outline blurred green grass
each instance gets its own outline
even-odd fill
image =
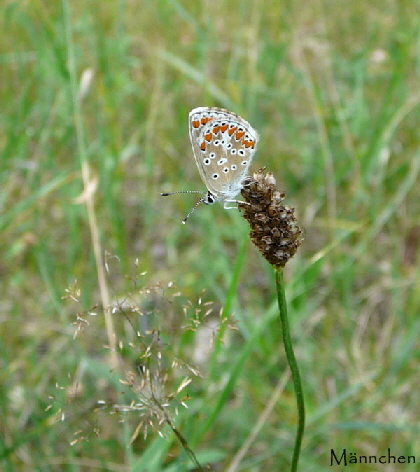
[[[128,446],[138,420],[134,414],[123,424],[116,415],[92,413],[94,402],[102,398],[118,402],[121,386],[109,365],[105,327],[101,315],[91,319],[83,334],[74,339],[76,314],[101,303],[90,213],[86,210],[82,164],[87,161],[97,185],[94,202],[101,249],[120,259],[106,258],[112,267],[107,275],[112,302],[129,298],[135,284],[124,275],[145,272],[139,287],[174,282],[181,298],[162,291],[134,295],[142,311],[156,311],[161,334],[173,354],[191,360],[199,334],[184,330],[183,306],[197,306],[201,296],[237,319],[237,327],[201,367],[204,374],[186,389],[192,400],[176,422],[200,459],[214,463],[214,470],[226,470],[265,408],[280,377],[287,372],[276,313],[273,274],[247,240],[248,228],[238,213],[216,206],[199,208],[185,227],[180,223],[196,199],[184,195],[161,200],[160,191],[203,189],[188,142],[187,115],[194,106],[222,106],[242,115],[262,136],[253,164],[270,168],[287,195],[286,203],[296,206],[306,242],[286,268],[291,321],[307,401],[308,421],[300,469],[326,471],[331,449],[381,455],[390,447],[395,454],[420,456],[418,349],[420,300],[419,247],[420,236],[419,169],[419,2],[272,2],[254,1],[206,2],[160,0],[156,2],[7,2],[4,8],[0,63],[1,124],[0,203],[2,367],[0,377],[3,446],[0,454],[2,470],[181,470],[186,459],[170,431],[161,439],[153,430]],[[265,426],[252,444],[238,470],[288,470],[297,420],[293,392],[289,381]],[[134,336],[124,317],[113,318],[127,361],[134,362],[138,354]],[[61,299],[75,279],[81,291],[79,306]],[[62,401],[67,420],[52,425],[51,417]],[[78,430],[90,431],[89,440],[70,445]],[[59,388],[77,384],[77,396]],[[92,79],[81,96],[81,79]]]

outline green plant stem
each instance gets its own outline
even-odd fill
[[[300,375],[293,349],[287,312],[287,305],[285,296],[283,272],[282,269],[276,269],[276,286],[280,318],[282,325],[283,338],[287,360],[291,370],[295,393],[298,412],[298,426],[295,443],[292,462],[291,471],[296,472],[297,470],[298,463],[305,426],[305,411],[304,400]]]

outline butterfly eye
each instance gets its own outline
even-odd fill
[[[216,155],[215,153],[210,153],[209,157],[211,158],[209,159],[213,159],[217,156]]]
[[[224,173],[228,173],[229,172],[229,168],[225,167],[223,170]]]
[[[243,156],[245,156],[245,151],[243,149],[239,149],[238,151],[238,155]]]
[[[212,176],[213,179],[216,180],[219,178],[219,174],[218,173],[214,173]]]
[[[207,158],[203,160],[204,165],[210,165],[211,161],[209,158]]]
[[[213,144],[215,145],[213,146],[219,146],[220,142],[219,140],[215,140]]]
[[[241,162],[241,165],[246,166],[248,163],[249,162],[245,160]]]
[[[217,160],[217,165],[221,166],[222,165],[226,162],[227,162],[227,159],[225,158],[221,158],[221,160],[220,158],[218,162]]]
[[[230,142],[227,146],[227,149],[231,149],[232,148],[232,144]]]
[[[233,170],[233,171],[237,169],[237,167],[234,163],[232,166],[231,164],[231,170]]]
[[[232,151],[230,151],[232,155],[235,155],[237,151],[234,147],[233,149],[230,150]]]

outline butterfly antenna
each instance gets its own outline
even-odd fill
[[[162,196],[170,196],[175,194],[190,193],[199,193],[203,194],[205,192],[201,191],[173,191],[175,192],[163,193],[159,194]]]
[[[199,205],[204,202],[203,198],[200,199],[200,200],[196,202],[196,203],[189,212],[186,217],[182,220],[182,224],[186,224],[187,219],[190,217],[190,216]]]

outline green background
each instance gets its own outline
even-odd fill
[[[1,470],[62,470],[161,471],[194,470],[185,452],[151,400],[151,371],[155,397],[166,406],[177,428],[202,464],[211,464],[212,470],[283,471],[290,466],[297,419],[295,399],[283,348],[275,298],[273,271],[249,241],[247,224],[235,210],[225,211],[221,204],[199,207],[185,226],[180,223],[197,199],[195,195],[160,197],[159,192],[205,189],[195,166],[188,137],[187,115],[196,106],[222,106],[242,116],[260,132],[260,143],[251,168],[268,166],[287,195],[285,203],[295,207],[306,241],[285,269],[291,326],[307,404],[307,425],[300,464],[302,471],[341,470],[341,466],[330,467],[330,449],[365,455],[415,455],[419,463],[420,201],[419,39],[420,6],[418,1],[164,1],[22,2],[6,0],[2,5],[0,56],[1,150],[0,173],[0,342]],[[353,465],[351,470],[418,470],[415,465]],[[108,345],[117,344],[117,364],[113,364]],[[176,393],[186,375],[192,382]],[[113,327],[103,317],[108,310]]]

